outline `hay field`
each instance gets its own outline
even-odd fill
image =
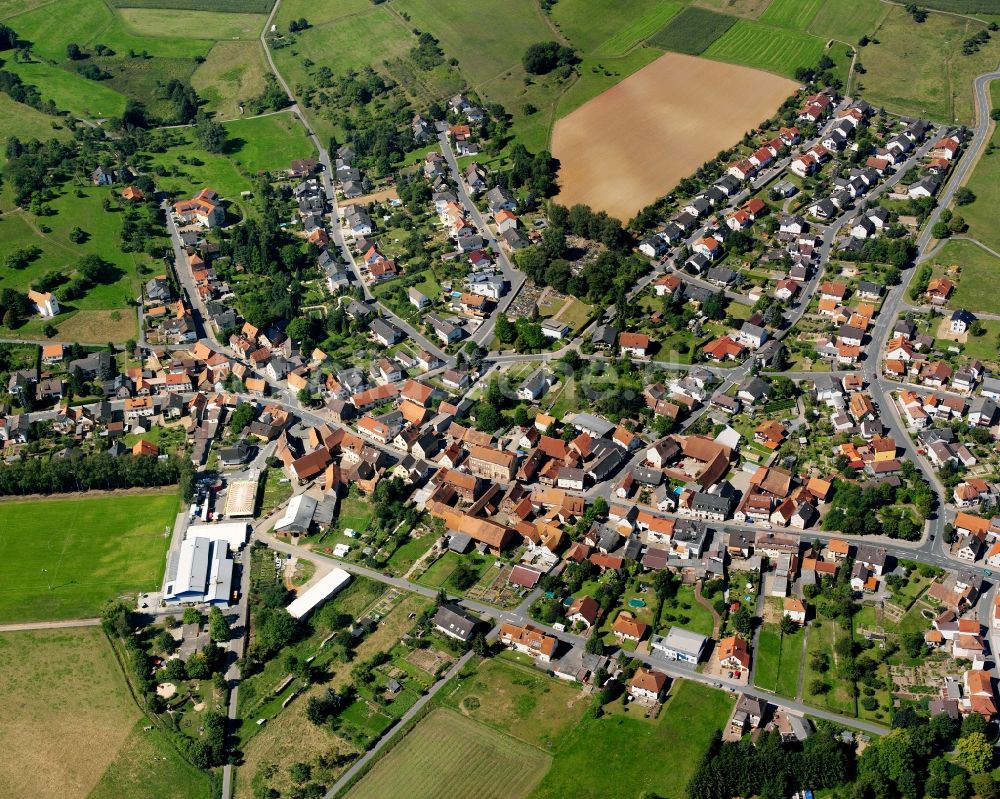
[[[409,799],[463,799],[474,796],[478,799],[517,799],[528,796],[549,767],[552,758],[540,750],[494,731],[448,710],[440,709],[433,712],[416,727],[346,795],[351,799],[382,799],[405,796]]]
[[[147,591],[160,586],[169,540],[163,537],[164,525],[173,525],[178,505],[178,494],[172,493],[128,493],[123,495],[34,501],[15,499],[0,503],[0,622],[10,622],[95,617],[105,601],[126,592]]]
[[[126,740],[141,714],[129,695],[107,640],[99,627],[0,634],[0,753],[0,795],[7,797],[85,797],[93,789]]]
[[[553,133],[553,155],[561,161],[559,202],[568,205],[582,202],[624,220],[672,188],[682,178],[740,138],[746,131],[768,116],[797,88],[793,81],[755,70],[672,53],[664,56],[557,122]]]

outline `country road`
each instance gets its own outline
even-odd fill
[[[90,627],[99,626],[101,622],[100,618],[86,618],[82,619],[62,620],[35,622],[0,624],[0,633],[29,631],[40,630],[50,630],[76,628]]]

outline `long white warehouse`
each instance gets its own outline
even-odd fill
[[[323,577],[314,585],[288,605],[286,609],[288,613],[297,619],[301,619],[342,589],[351,579],[351,575],[345,570],[335,567],[331,572]]]

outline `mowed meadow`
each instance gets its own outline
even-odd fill
[[[798,87],[795,81],[744,67],[669,53],[555,123],[552,152],[561,161],[559,202],[569,206],[581,202],[625,220],[672,188],[682,178],[732,144],[769,115]]]

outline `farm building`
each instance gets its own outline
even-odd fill
[[[287,612],[296,619],[301,619],[336,593],[340,591],[351,579],[351,575],[343,569],[334,568],[331,572],[294,600],[286,608]]]

